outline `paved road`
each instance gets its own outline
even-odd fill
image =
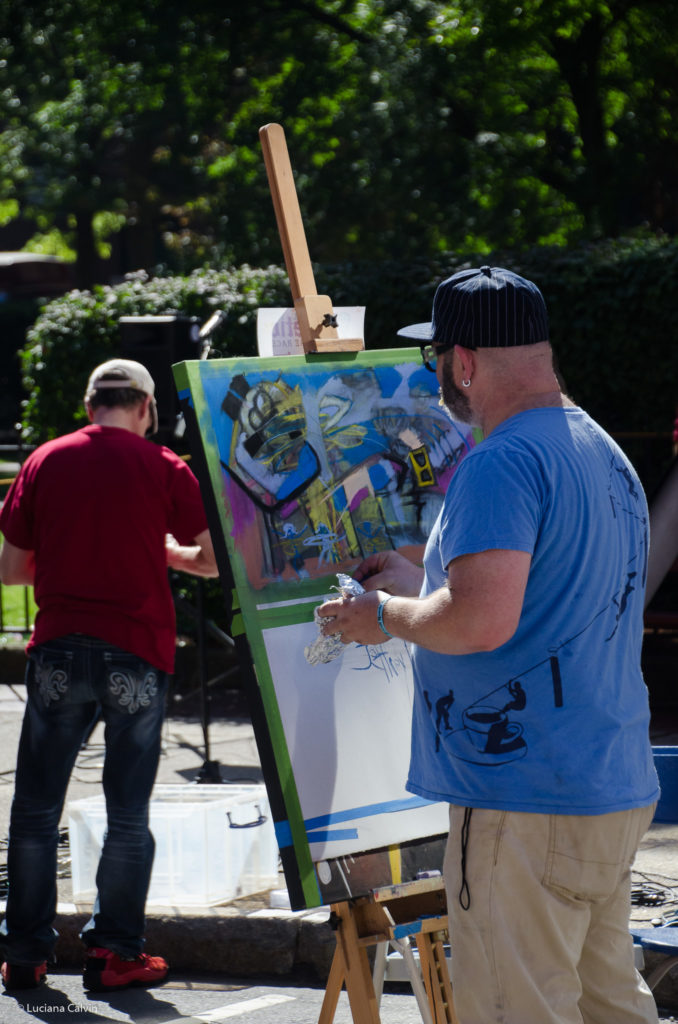
[[[51,975],[49,985],[30,992],[0,995],[0,1020],[5,1024],[25,1024],[38,1021],[44,1024],[126,1022],[137,1024],[216,1024],[234,1021],[240,1024],[317,1024],[324,992],[322,987],[280,986],[278,980],[272,985],[240,983],[209,978],[177,978],[156,989],[94,995],[83,992],[80,976],[72,974]],[[421,1017],[414,997],[407,986],[390,986],[381,999],[381,1024],[421,1024]],[[353,1024],[345,991],[341,996],[334,1024]]]
[[[176,978],[159,988],[148,990],[130,990],[114,994],[91,995],[83,992],[80,976],[72,974],[51,975],[50,985],[31,992],[0,995],[0,1020],[5,1024],[26,1024],[37,1021],[43,1024],[81,1024],[114,1024],[119,1021],[137,1024],[218,1024],[223,1021],[241,1024],[317,1024],[323,997],[323,988],[294,985],[236,983],[232,979],[223,982],[215,978]],[[422,1019],[414,997],[406,986],[389,986],[381,1000],[380,1015],[382,1024],[421,1024]],[[333,1024],[352,1024],[352,1017],[345,992],[342,992]],[[676,1016],[660,1016],[662,1022],[676,1022]]]

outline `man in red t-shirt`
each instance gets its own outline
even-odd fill
[[[84,395],[90,425],[43,445],[31,454],[11,487],[1,511],[0,579],[6,584],[33,584],[38,608],[35,629],[27,647],[27,704],[19,747],[8,856],[9,893],[0,939],[6,953],[1,973],[6,988],[33,987],[43,982],[57,936],[54,929],[58,827],[69,778],[77,754],[98,715],[105,721],[106,754],[102,780],[107,806],[107,830],[97,875],[97,897],[92,917],[81,933],[87,948],[83,982],[91,991],[160,983],[169,969],[164,959],[143,954],[144,911],[155,846],[148,826],[149,802],[158,764],[168,674],[174,670],[175,620],[167,566],[201,576],[218,575],[197,480],[184,462],[170,450],[145,439],[158,426],[153,381],[145,366],[117,358],[94,369]]]

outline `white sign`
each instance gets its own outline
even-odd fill
[[[262,357],[305,354],[296,311],[292,308],[258,308],[257,331],[258,354]],[[364,327],[365,307],[334,307],[334,313],[337,318],[337,330],[339,339],[364,338]]]

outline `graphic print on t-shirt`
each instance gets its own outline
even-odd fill
[[[435,749],[439,751],[441,735],[454,736],[458,745],[454,752],[459,758],[477,763],[500,764],[524,756],[526,749],[522,725],[508,718],[511,710],[521,710],[526,706],[527,698],[520,680],[513,680],[465,709],[462,714],[463,728],[455,730],[450,723],[449,712],[454,702],[453,690],[436,702],[435,713],[436,742]],[[433,711],[428,692],[423,692],[430,712]]]

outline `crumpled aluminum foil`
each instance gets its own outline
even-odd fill
[[[342,643],[340,633],[326,635],[321,632],[321,625],[329,620],[319,618],[317,608],[314,608],[314,621],[318,627],[319,635],[313,642],[304,648],[304,654],[309,664],[313,666],[323,663],[327,663],[335,659],[343,653],[346,645]],[[343,595],[356,596],[365,592],[361,584],[345,573],[337,573],[338,586],[330,589],[336,589]]]

